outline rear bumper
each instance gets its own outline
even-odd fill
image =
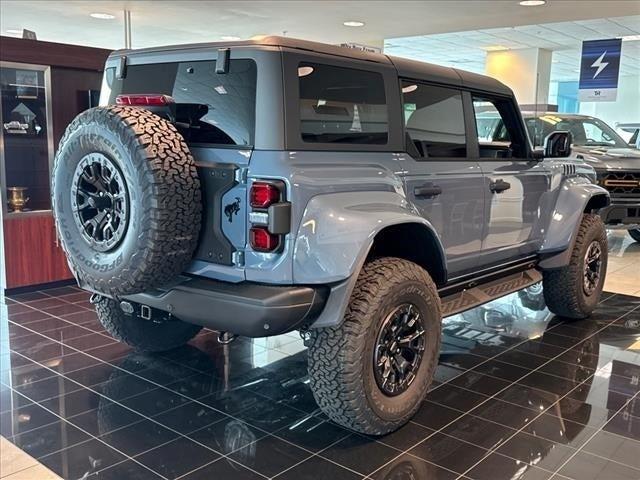
[[[611,197],[611,204],[598,212],[600,215],[603,221],[607,226],[626,225],[635,225],[640,224],[640,198],[634,199],[630,199],[626,198],[622,199],[614,197]]]
[[[329,292],[329,288],[317,287],[264,285],[246,282],[236,284],[200,278],[180,277],[175,284],[167,288],[124,297],[125,300],[166,312],[181,320],[216,330],[249,337],[262,337],[282,334],[311,324],[323,310]]]

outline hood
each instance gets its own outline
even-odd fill
[[[601,146],[596,147],[580,146],[572,146],[573,156],[584,159],[588,163],[598,170],[640,170],[640,150],[632,148],[607,147]]]

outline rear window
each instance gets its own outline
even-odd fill
[[[176,125],[187,141],[193,143],[207,143],[243,146],[253,145],[255,129],[256,65],[252,60],[237,59],[230,62],[229,72],[224,74],[216,74],[216,61],[207,61],[134,65],[128,65],[126,79],[115,79],[115,68],[109,68],[106,73],[107,84],[111,89],[109,103],[113,105],[118,94],[163,94],[172,96],[176,103]]]
[[[385,95],[384,81],[382,75],[378,73],[362,70],[311,63],[300,63],[298,69],[300,97],[299,101],[300,127],[303,141],[313,143],[348,144],[386,144],[388,140],[388,112]]]

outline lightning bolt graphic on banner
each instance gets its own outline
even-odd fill
[[[594,79],[608,66],[609,62],[603,62],[604,57],[607,53],[607,51],[605,51],[591,66],[591,68],[597,68],[597,70],[594,75],[593,77]]]

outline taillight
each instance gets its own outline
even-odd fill
[[[250,190],[250,207],[263,209],[267,208],[280,200],[281,192],[279,188],[274,184],[263,182],[254,182]]]
[[[175,102],[171,96],[159,94],[121,94],[116,97],[116,104],[119,105],[142,106],[166,106]]]
[[[271,252],[277,249],[280,243],[280,236],[270,233],[266,227],[252,227],[250,230],[250,244],[254,251]]]

